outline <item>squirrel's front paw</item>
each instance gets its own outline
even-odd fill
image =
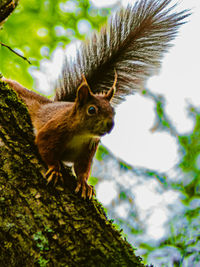
[[[53,181],[54,181],[54,187],[57,184],[58,180],[61,180],[62,183],[64,183],[62,175],[60,171],[60,165],[56,166],[57,165],[53,166],[50,166],[48,170],[45,175],[45,176],[47,179],[47,184],[48,184]]]
[[[78,181],[77,184],[77,186],[75,190],[75,193],[77,193],[81,190],[82,190],[81,197],[85,199],[88,197],[89,199],[93,198],[91,197],[96,195],[95,194],[93,186],[89,185],[88,185],[86,181]]]

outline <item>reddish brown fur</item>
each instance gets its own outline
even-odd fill
[[[28,108],[35,131],[36,135],[35,141],[38,147],[41,157],[48,166],[48,170],[47,174],[49,182],[54,179],[56,183],[59,177],[61,179],[60,168],[60,161],[65,161],[73,163],[78,182],[75,192],[82,191],[82,197],[86,198],[86,196],[91,198],[93,194],[93,190],[87,183],[91,167],[92,160],[96,151],[101,136],[111,131],[113,124],[114,111],[110,104],[110,101],[114,93],[115,86],[110,89],[107,94],[98,95],[94,95],[85,81],[81,84],[77,90],[77,96],[75,102],[53,102],[46,98],[28,90],[15,81],[4,79],[18,94],[24,101]],[[89,109],[91,106],[94,111],[95,109],[95,114],[90,114]]]

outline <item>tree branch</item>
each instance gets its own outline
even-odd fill
[[[7,48],[18,56],[25,60],[26,61],[30,64],[32,63],[25,57],[21,55],[17,52],[7,45],[1,42],[0,43],[1,45]]]
[[[19,1],[20,0],[1,0],[0,3],[0,25],[2,25],[10,14],[11,14],[16,7]]]

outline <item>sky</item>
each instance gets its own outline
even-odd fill
[[[196,0],[192,1],[182,0],[180,4],[180,9],[188,8],[192,9],[193,14],[189,19],[190,21],[181,27],[178,38],[173,42],[174,46],[164,58],[161,71],[159,76],[155,76],[148,80],[147,86],[152,92],[163,95],[166,100],[166,111],[179,133],[184,134],[189,133],[194,128],[194,123],[192,119],[188,117],[187,106],[191,104],[198,106],[200,102],[199,80],[200,74],[200,37],[199,33],[200,17],[200,1]],[[178,147],[173,137],[164,132],[156,132],[152,133],[150,130],[154,124],[155,115],[154,106],[151,100],[144,97],[139,94],[128,97],[126,102],[119,106],[117,110],[116,123],[114,130],[110,135],[103,138],[103,143],[113,151],[117,155],[132,165],[143,166],[161,171],[168,171],[178,162]],[[94,1],[99,3],[100,1]]]

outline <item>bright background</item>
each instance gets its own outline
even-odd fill
[[[199,84],[200,70],[200,36],[199,32],[200,18],[200,1],[196,0],[191,1],[185,0],[179,6],[180,9],[189,8],[193,8],[193,15],[189,18],[190,22],[181,27],[178,38],[173,42],[175,45],[165,57],[163,61],[162,69],[159,76],[154,77],[149,80],[147,87],[152,91],[163,95],[167,101],[166,110],[172,120],[175,124],[179,133],[184,133],[192,131],[193,127],[193,120],[189,118],[186,109],[189,103],[199,106],[200,100],[200,88]],[[174,166],[178,159],[178,155],[177,146],[172,136],[163,132],[156,132],[152,133],[150,130],[154,124],[155,116],[152,102],[141,95],[137,94],[126,99],[128,100],[117,109],[116,125],[113,131],[110,135],[103,138],[103,143],[112,150],[115,154],[134,166],[144,166],[162,171],[166,171]],[[104,5],[108,2],[115,2],[113,1],[92,1]]]

